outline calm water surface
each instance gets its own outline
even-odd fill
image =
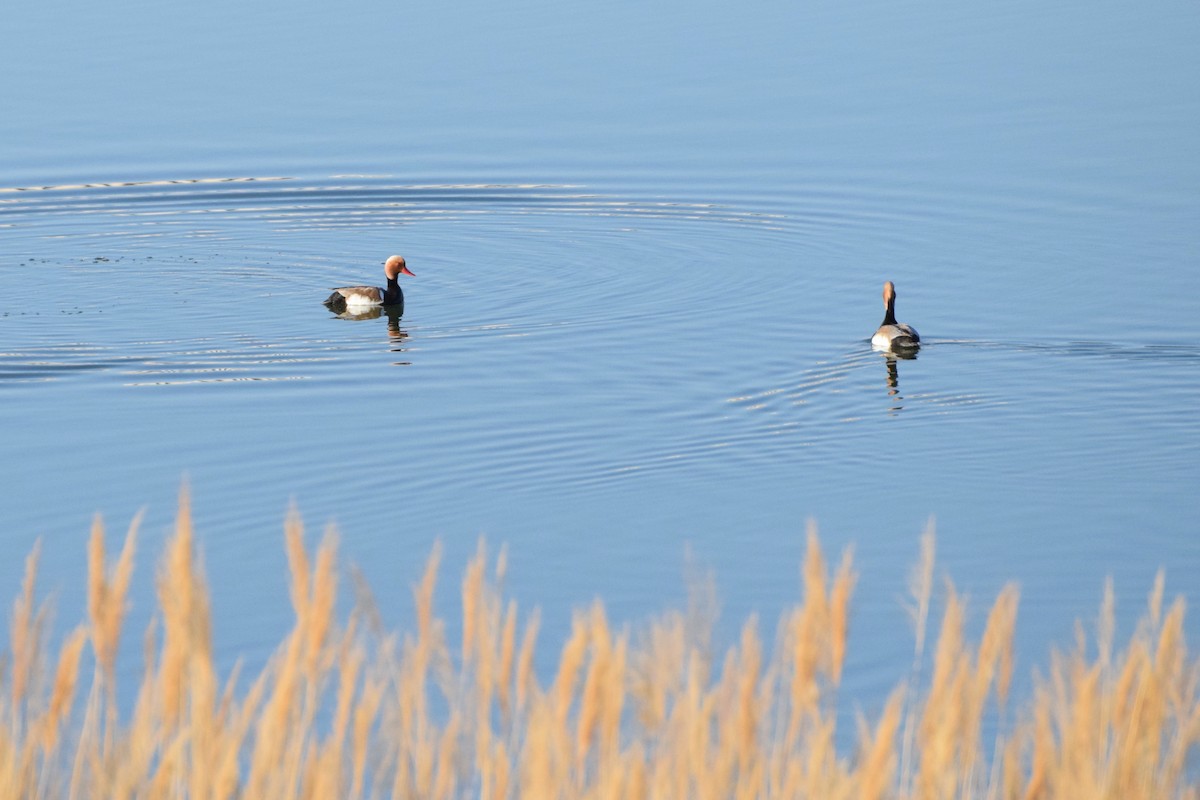
[[[769,4],[754,10],[676,3],[651,11],[630,3],[575,10],[535,2],[462,11],[367,4],[349,12],[315,4],[250,10],[219,1],[197,9],[22,8],[8,15],[12,41],[0,63],[0,369],[4,528],[0,591],[16,595],[23,554],[43,538],[43,579],[68,622],[81,610],[86,528],[97,510],[117,530],[147,507],[136,614],[149,615],[152,567],[187,475],[212,585],[221,658],[263,659],[284,632],[288,612],[280,521],[293,500],[314,529],[335,521],[346,557],[360,565],[397,625],[406,619],[408,590],[435,538],[447,547],[444,609],[452,610],[457,571],[481,535],[510,547],[510,589],[526,606],[541,605],[553,639],[576,608],[601,595],[617,620],[640,620],[684,596],[685,550],[716,573],[727,631],[753,610],[770,619],[796,598],[805,520],[815,518],[831,551],[853,542],[860,571],[847,683],[871,703],[901,674],[911,644],[899,601],[921,529],[936,517],[941,567],[973,596],[976,621],[1004,581],[1021,583],[1020,659],[1027,668],[1070,639],[1074,619],[1094,615],[1105,576],[1113,575],[1127,625],[1159,568],[1192,602],[1200,573],[1199,316],[1200,186],[1200,9],[1167,2],[1150,11],[1117,5],[1024,3],[981,13],[944,4]],[[383,258],[401,252],[411,267],[403,316],[342,320],[320,305],[330,286],[379,280]],[[898,283],[900,312],[928,341],[915,361],[892,361],[869,349],[884,279]]]

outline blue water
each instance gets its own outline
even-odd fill
[[[1158,569],[1190,600],[1199,579],[1200,329],[1193,286],[1199,257],[1200,11],[1194,4],[1016,4],[984,10],[941,4],[638,4],[308,5],[216,3],[195,7],[47,5],[9,9],[0,67],[0,431],[3,459],[0,595],[16,595],[23,554],[43,538],[43,581],[67,622],[82,611],[85,535],[96,511],[118,530],[146,506],[135,621],[150,615],[153,567],[186,475],[214,595],[217,649],[226,665],[242,654],[259,663],[284,634],[288,610],[280,525],[293,501],[314,530],[336,522],[344,555],[363,569],[392,623],[406,620],[409,588],[436,538],[446,545],[443,610],[453,613],[457,573],[480,536],[509,546],[511,591],[526,606],[541,605],[551,642],[576,608],[602,596],[616,620],[636,622],[684,597],[685,552],[715,572],[727,631],[753,610],[770,619],[796,598],[805,520],[815,519],[831,552],[853,543],[859,568],[847,691],[876,699],[901,675],[911,646],[900,601],[921,530],[936,518],[941,569],[971,594],[977,624],[990,597],[1009,579],[1023,587],[1018,647],[1026,669],[1071,641],[1074,619],[1094,616],[1105,576],[1113,576],[1127,629]],[[403,318],[339,319],[319,304],[332,286],[376,281],[389,254],[404,254],[410,267]],[[918,327],[926,343],[915,361],[888,362],[866,342],[882,316],[880,287],[896,281],[899,318]]]

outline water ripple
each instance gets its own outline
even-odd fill
[[[219,236],[220,230],[205,229],[198,218],[225,217],[268,222],[277,232],[407,225],[422,220],[457,220],[494,215],[526,217],[596,216],[635,220],[683,220],[779,229],[789,226],[787,215],[701,202],[686,202],[657,198],[637,200],[581,191],[580,186],[565,184],[400,183],[380,178],[350,183],[337,181],[307,182],[285,177],[244,177],[61,185],[0,188],[0,224],[9,228],[45,224],[58,217],[74,219],[91,214],[120,219],[120,228],[83,232],[76,229],[60,235],[73,237],[162,236],[168,233],[139,228],[192,227],[191,236]]]

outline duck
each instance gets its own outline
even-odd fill
[[[886,281],[883,288],[883,297],[885,308],[885,316],[880,326],[871,339],[872,345],[876,348],[886,350],[912,351],[919,347],[920,338],[916,330],[909,325],[897,322],[895,315],[895,305],[896,293],[894,284],[890,281]]]
[[[386,287],[354,286],[336,288],[324,303],[332,311],[341,314],[347,311],[364,311],[372,307],[385,306],[383,307],[403,306],[403,293],[398,283],[398,275],[403,274],[416,277],[407,267],[404,257],[394,254],[384,262],[384,270],[387,281]]]

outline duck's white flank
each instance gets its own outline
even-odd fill
[[[383,305],[383,294],[379,287],[362,287],[344,287],[336,290],[345,300],[347,306],[360,307],[369,307]]]
[[[909,325],[900,323],[901,324],[881,326],[872,337],[871,342],[875,347],[890,348],[894,346],[915,346],[920,340],[917,331]]]

